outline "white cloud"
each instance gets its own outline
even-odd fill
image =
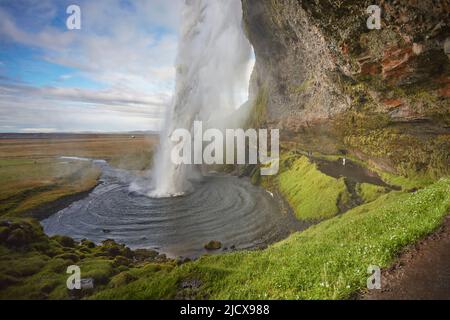
[[[73,75],[69,74],[64,74],[66,75],[61,75],[59,78],[59,80],[65,81],[64,80],[72,79],[73,77]]]
[[[22,131],[20,132],[27,133],[53,133],[58,131],[54,128],[24,128],[20,130]]]
[[[74,33],[60,31],[55,28],[50,27],[46,27],[41,31],[35,34],[24,31],[15,24],[14,19],[7,14],[7,13],[0,9],[0,34],[18,43],[38,47],[56,50],[67,47],[74,41],[75,35]]]
[[[2,84],[0,88],[0,131],[13,131],[30,132],[29,128],[41,129],[54,128],[57,132],[76,131],[120,131],[143,130],[160,130],[165,106],[169,104],[171,99],[168,95],[160,93],[140,95],[136,92],[116,89],[94,90],[76,88],[34,87],[22,84]]]
[[[159,130],[161,125],[161,118],[144,108],[119,107],[115,109],[104,105],[91,104],[87,106],[80,105],[79,103],[61,102],[37,98],[36,100],[24,99],[13,101],[8,101],[0,100],[0,131],[7,132],[19,131],[22,132],[30,132],[30,129],[47,129],[51,128],[58,132],[83,131],[121,131],[144,130]],[[20,122],[16,121],[20,118]]]
[[[0,8],[0,36],[20,44],[43,49],[43,60],[76,69],[78,74],[92,81],[101,83],[106,89],[89,90],[79,88],[7,86],[0,87],[0,96],[2,100],[0,107],[0,118],[4,117],[8,105],[13,105],[17,108],[24,108],[29,103],[34,103],[32,108],[26,109],[35,113],[42,111],[42,107],[36,107],[34,102],[47,103],[52,101],[52,113],[66,113],[63,103],[78,104],[78,108],[93,117],[100,113],[111,113],[110,122],[111,129],[122,128],[117,111],[123,117],[129,115],[127,120],[131,126],[131,117],[138,127],[143,122],[133,117],[137,114],[152,114],[152,126],[158,126],[165,107],[170,101],[175,79],[174,65],[177,47],[177,35],[180,0],[131,0],[132,8],[124,8],[121,0],[103,0],[101,1],[80,1],[82,12],[82,30],[72,31],[56,28],[45,22],[31,31],[20,24],[17,19]],[[35,6],[35,10],[42,11],[48,6],[48,19],[55,15],[55,2],[46,0],[41,6],[39,1],[31,1],[30,10]],[[89,116],[77,116],[89,123],[94,123]],[[67,74],[58,79],[63,82],[74,76]],[[17,125],[23,128],[22,118],[16,118]],[[42,121],[47,121],[49,117],[43,116]],[[14,103],[18,97],[21,103]],[[92,104],[95,108],[86,108]]]

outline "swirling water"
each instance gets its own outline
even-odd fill
[[[129,172],[112,168],[107,163],[98,162],[103,171],[100,184],[84,199],[76,202],[42,222],[45,232],[50,235],[60,234],[70,236],[78,240],[86,238],[98,243],[106,239],[113,239],[132,248],[152,248],[172,256],[196,257],[206,252],[203,245],[212,240],[222,241],[223,248],[235,247],[239,249],[259,247],[279,239],[287,234],[288,217],[280,209],[277,202],[268,192],[251,184],[248,179],[231,176],[206,176],[202,182],[195,182],[194,191],[181,197],[163,198],[151,198],[143,194],[130,192],[129,186],[131,182],[136,180],[136,176]]]

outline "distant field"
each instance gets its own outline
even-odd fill
[[[2,135],[0,138],[0,159],[38,159],[63,156],[73,156],[93,158],[109,160],[117,164],[134,169],[142,169],[150,164],[152,149],[157,140],[157,136],[147,136],[139,135],[135,136],[127,135],[45,135],[41,136],[29,135],[24,135],[19,138],[16,135],[12,136]]]
[[[104,159],[114,166],[134,170],[143,170],[151,166],[152,152],[157,140],[157,136],[131,135],[33,135],[8,135],[2,134],[0,138],[0,207],[0,216],[9,215],[19,215],[72,195],[92,189],[96,184],[100,173],[98,169],[88,162],[58,159],[62,156],[73,156],[100,159]]]

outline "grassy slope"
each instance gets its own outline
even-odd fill
[[[281,157],[285,167],[287,162],[290,162],[278,177],[277,180],[278,187],[289,203],[294,210],[296,217],[301,220],[316,220],[333,217],[339,212],[338,204],[339,198],[344,200],[349,196],[343,179],[336,179],[322,173],[317,169],[316,165],[311,163],[306,157],[292,158],[288,155]]]
[[[367,203],[375,200],[382,195],[386,193],[386,188],[375,185],[374,185],[367,183],[359,183],[357,186],[357,191],[365,203]]]
[[[356,291],[364,288],[368,276],[366,272],[368,265],[389,266],[401,249],[436,229],[448,212],[450,205],[450,178],[445,178],[426,188],[414,193],[393,192],[383,196],[372,202],[354,209],[341,216],[330,219],[311,228],[302,233],[297,233],[263,251],[249,252],[240,252],[219,256],[209,256],[173,269],[150,273],[142,273],[140,279],[128,285],[98,293],[94,298],[130,298],[137,299],[160,298],[173,298],[180,291],[179,284],[184,279],[200,279],[204,285],[198,289],[183,293],[189,296],[219,299],[260,299],[264,298],[279,299],[331,299],[348,298]]]

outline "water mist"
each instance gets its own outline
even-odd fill
[[[170,139],[171,133],[176,129],[183,128],[191,131],[194,137],[193,126],[194,121],[202,121],[204,128],[213,128],[224,129],[228,126],[233,126],[231,116],[243,101],[243,92],[248,93],[249,71],[251,64],[252,49],[242,27],[242,9],[240,0],[186,0],[183,9],[177,60],[176,89],[173,102],[166,115],[165,125],[161,135],[160,146],[156,155],[152,179],[153,188],[147,195],[154,197],[166,197],[180,195],[189,191],[191,187],[189,180],[202,178],[200,171],[194,165],[174,165],[171,160],[171,152],[174,144]]]
[[[142,248],[153,249],[172,258],[181,257],[196,258],[206,253],[204,245],[212,240],[220,241],[224,248],[246,249],[266,246],[288,235],[297,221],[280,210],[278,203],[266,190],[252,184],[250,180],[232,176],[202,175],[203,168],[199,165],[175,164],[172,160],[172,152],[178,142],[171,142],[171,135],[178,129],[184,129],[193,138],[202,130],[219,129],[220,133],[242,127],[250,108],[238,108],[247,101],[250,74],[253,67],[252,50],[242,28],[242,9],[240,0],[187,0],[184,6],[177,60],[176,86],[172,103],[167,112],[159,148],[155,156],[153,170],[146,175],[112,167],[107,163],[101,163],[101,183],[85,198],[76,202],[41,222],[47,235],[67,235],[77,240],[86,239],[99,243],[107,239],[112,239],[133,249]],[[195,179],[202,179],[201,183],[196,183]],[[201,120],[201,130],[197,124]]]

